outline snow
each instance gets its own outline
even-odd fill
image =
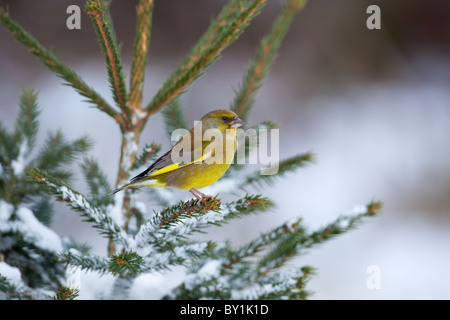
[[[8,203],[3,200],[0,199],[0,231],[4,231],[4,228],[8,222],[8,221],[14,210],[14,209],[13,205]]]
[[[24,237],[28,241],[45,250],[53,252],[58,252],[63,249],[62,242],[59,236],[55,232],[44,225],[36,218],[30,209],[24,206],[20,205],[14,213],[14,206],[0,199],[0,231],[5,232],[9,231],[16,232],[20,232]],[[13,213],[17,216],[15,220],[9,220]]]
[[[198,272],[198,273],[208,275],[214,277],[214,276],[218,276],[220,273],[220,267],[222,266],[222,262],[219,260],[208,260],[210,261],[206,262]]]
[[[23,206],[19,206],[18,210],[16,212],[17,217],[22,221],[22,232],[24,233],[34,240],[34,243],[38,246],[47,250],[55,252],[61,251],[63,248],[61,240],[59,236],[52,230],[47,227],[37,220],[31,210]]]
[[[124,171],[129,172],[132,166],[132,164],[131,159],[132,155],[137,153],[139,149],[137,144],[134,140],[135,136],[135,132],[128,132],[124,134],[124,145],[126,146],[124,150],[123,156],[121,160],[121,167]]]
[[[207,241],[177,246],[171,251],[157,252],[151,243],[141,247],[135,247],[137,253],[143,257],[144,261],[144,265],[146,270],[160,270],[164,269],[170,265],[177,264],[180,258],[186,260],[195,255],[199,255],[203,253],[206,249],[208,245]]]
[[[85,211],[93,212],[96,210],[91,207],[91,206],[87,200],[81,195],[80,194],[76,194],[71,190],[65,186],[55,186],[59,191],[60,192],[62,197],[70,202],[72,206],[77,207],[84,210]]]
[[[26,166],[25,161],[25,157],[27,154],[29,149],[28,146],[28,142],[25,138],[20,145],[19,154],[17,158],[11,162],[11,166],[13,170],[14,176],[18,176],[22,175]]]
[[[68,264],[66,270],[66,286],[70,288],[79,288],[81,283],[81,269],[79,266]]]
[[[180,237],[189,235],[194,230],[202,226],[219,222],[224,221],[227,216],[227,210],[223,210],[223,212],[217,212],[212,210],[203,214],[195,219],[187,219],[179,220],[168,228],[160,231],[154,234],[155,237],[163,237],[167,239],[167,241],[171,241],[175,240]]]
[[[95,271],[82,271],[80,277],[79,288],[80,292],[79,299],[82,300],[110,299],[114,284],[116,278],[110,274],[102,274]]]
[[[172,289],[180,284],[181,274],[184,274],[184,270],[180,267],[172,271],[145,273],[138,275],[134,280],[126,294],[128,294],[127,299],[160,299],[167,294],[169,294]],[[110,274],[102,274],[95,271],[81,271],[79,274],[79,278],[80,300],[114,299],[117,298],[114,293],[114,289],[117,279]]]
[[[191,217],[178,220],[167,228],[161,229],[158,222],[151,220],[141,226],[141,229],[135,237],[135,246],[143,246],[149,243],[147,240],[150,235],[153,240],[158,239],[163,239],[166,241],[175,241],[181,237],[186,236],[193,232],[193,231],[205,225],[224,221],[227,216],[228,211],[219,212],[211,210],[195,218]]]
[[[153,223],[153,220],[150,220],[150,221],[142,225],[141,226],[139,231],[136,235],[134,239],[136,242],[137,247],[141,246],[146,246],[148,241],[147,240],[149,236],[153,236],[151,235],[157,230],[157,226]]]
[[[123,191],[118,193],[114,194],[114,204],[109,204],[106,208],[106,215],[112,218],[115,223],[119,226],[123,227],[125,223],[124,218],[122,212],[122,210],[124,195]]]
[[[352,221],[354,217],[364,214],[366,214],[368,210],[368,206],[366,205],[355,205],[353,208],[344,215],[340,217],[336,224],[336,226],[342,229],[346,229],[350,226],[350,222]]]
[[[136,124],[143,119],[148,116],[148,113],[140,110],[139,108],[135,108],[132,117],[132,123],[135,124]],[[140,85],[143,86],[143,84]]]
[[[215,260],[213,259],[206,262],[196,273],[188,274],[185,279],[184,283],[186,290],[191,290],[198,286],[206,281],[210,280],[219,276],[220,274],[220,268],[223,263],[219,260]]]
[[[368,205],[355,205],[351,211],[347,214],[352,216],[354,215],[358,215],[366,213],[368,209],[367,206]]]
[[[296,283],[296,279],[303,276],[303,272],[299,269],[286,269],[275,274],[264,278],[259,279],[260,283],[261,284],[240,290],[233,290],[232,292],[231,299],[236,300],[249,299],[253,300],[257,299],[261,297],[266,297],[271,294],[285,291],[288,289],[293,287]]]
[[[166,252],[158,253],[153,253],[148,255],[144,257],[144,263],[147,269],[161,269],[165,267],[167,267],[170,262],[170,259],[172,255],[172,253],[168,251],[164,251]]]
[[[106,258],[100,257],[95,255],[87,254],[83,254],[78,250],[74,248],[70,248],[69,250],[60,254],[60,258],[63,259],[70,256],[69,261],[75,265],[83,266],[81,267],[99,271],[100,272],[104,271],[108,269],[107,261]]]
[[[141,201],[136,201],[134,204],[134,208],[135,208],[144,215],[148,214],[147,213],[147,207],[145,203]]]
[[[16,286],[22,286],[23,284],[22,280],[21,279],[21,274],[19,269],[15,267],[13,267],[4,262],[0,262],[0,275],[7,278],[10,284]]]
[[[124,229],[121,229],[117,226],[122,226],[123,220],[121,213],[121,210],[123,198],[123,193],[116,194],[115,199],[115,204],[107,206],[108,215],[107,215],[97,207],[91,205],[87,199],[82,195],[75,192],[64,186],[58,186],[48,182],[47,183],[58,191],[61,195],[62,198],[69,202],[72,207],[78,210],[83,211],[85,215],[89,217],[104,230],[109,230],[113,231],[114,240],[131,248],[134,244],[134,240],[130,237],[129,237]],[[111,220],[107,218],[111,216]],[[116,219],[118,220],[116,224]]]
[[[190,255],[195,254],[200,254],[205,251],[209,243],[205,242],[198,242],[200,243],[196,243],[180,246],[178,246],[174,248],[174,253],[177,258],[188,259]]]
[[[130,289],[129,299],[161,299],[162,297],[170,292],[170,288],[168,284],[167,279],[165,274],[153,273],[145,273],[140,275],[134,280],[133,284]]]

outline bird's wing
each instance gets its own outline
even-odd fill
[[[161,174],[173,171],[181,168],[190,165],[204,161],[212,155],[212,150],[204,154],[205,147],[211,142],[203,142],[200,144],[194,144],[194,140],[192,137],[190,148],[181,149],[178,157],[172,157],[172,152],[176,146],[183,142],[183,139],[186,139],[187,135],[180,139],[174,147],[158,159],[144,171],[138,175],[131,179],[130,183],[134,183],[151,176],[155,176]],[[193,133],[193,129],[189,132],[192,133],[190,136],[193,137]],[[182,161],[188,158],[188,161],[184,162]],[[198,150],[193,149],[195,146]],[[173,161],[174,158],[176,162]]]
[[[171,150],[169,150],[169,151],[159,158],[145,170],[130,180],[130,183],[134,183],[143,179],[147,177],[153,172],[168,166],[172,165],[173,163],[171,159],[171,153],[170,155]]]

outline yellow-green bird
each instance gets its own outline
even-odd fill
[[[245,124],[235,113],[229,110],[216,110],[208,113],[187,133],[167,152],[141,173],[133,178],[129,183],[115,190],[112,194],[131,187],[170,187],[189,191],[199,200],[205,198],[204,194],[196,189],[207,187],[218,180],[228,169],[234,157],[237,145],[235,129]]]

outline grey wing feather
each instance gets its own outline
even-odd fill
[[[167,152],[162,156],[158,159],[145,170],[130,180],[130,183],[134,183],[143,179],[150,175],[153,172],[173,163],[171,159],[171,155],[170,154],[171,150]]]

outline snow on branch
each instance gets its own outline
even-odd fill
[[[231,291],[231,299],[236,300],[250,299],[250,300],[273,299],[295,299],[304,298],[306,294],[303,289],[311,273],[312,270],[309,266],[297,269],[291,269],[285,270],[265,278],[260,278],[257,285],[250,286],[244,289]]]
[[[271,245],[277,240],[287,233],[303,233],[304,231],[303,227],[300,225],[301,219],[297,218],[292,221],[287,222],[282,225],[262,234],[256,239],[238,249],[231,254],[227,258],[227,263],[223,264],[225,268],[231,268],[235,264],[245,258],[251,256],[255,254],[264,247]]]
[[[374,201],[366,205],[355,206],[354,209],[339,217],[333,222],[322,228],[313,232],[307,232],[302,228],[295,228],[288,232],[278,239],[272,249],[259,261],[258,272],[264,275],[275,269],[281,267],[287,260],[296,255],[301,251],[331,239],[340,234],[345,233],[353,229],[366,217],[371,217],[377,215],[380,211],[383,204],[379,201]]]
[[[54,253],[61,251],[63,248],[60,237],[55,232],[47,227],[38,220],[30,209],[20,204],[16,210],[13,205],[8,203],[5,201],[0,199],[0,232],[3,233],[11,232],[16,233],[14,232],[20,233],[24,240],[44,250]]]
[[[100,233],[113,240],[128,247],[133,245],[133,241],[131,237],[128,236],[126,232],[115,223],[112,218],[108,216],[99,208],[94,205],[85,197],[72,189],[59,180],[53,177],[44,171],[37,169],[30,170],[30,175],[38,181],[38,182],[43,183],[47,186],[52,194],[57,197],[57,200],[64,201],[73,209],[85,217],[87,221],[93,223],[95,227],[99,229]]]
[[[108,263],[108,259],[106,258],[88,254],[84,254],[74,248],[65,251],[59,254],[59,257],[61,261],[71,265],[77,266],[83,269],[88,270],[97,271],[101,273],[106,273],[109,268]]]
[[[209,242],[192,242],[181,245],[175,247],[171,250],[162,250],[161,252],[153,251],[144,257],[144,271],[148,272],[158,270],[167,269],[171,266],[180,265],[184,263],[190,259],[203,255],[210,251],[211,246],[212,248],[212,243],[208,241]]]
[[[174,242],[182,240],[187,236],[204,228],[209,225],[221,225],[231,218],[236,218],[240,216],[262,210],[272,206],[272,203],[266,198],[256,195],[248,195],[243,198],[226,204],[224,208],[221,207],[220,199],[214,198],[201,201],[190,201],[182,202],[155,213],[152,219],[142,226],[135,238],[136,246],[143,246],[146,244],[154,244],[162,239],[166,242]]]
[[[10,265],[4,262],[0,262],[0,300],[9,299],[43,299],[47,297],[48,292],[44,289],[33,289],[26,285],[22,279],[21,271],[16,267]]]

